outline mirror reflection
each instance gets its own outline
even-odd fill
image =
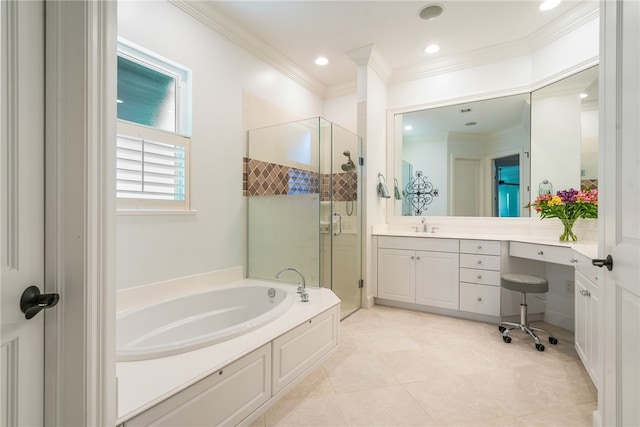
[[[595,66],[530,93],[404,113],[395,115],[394,175],[394,216],[483,216],[506,217],[530,216],[530,211],[523,207],[536,198],[539,192],[568,188],[597,188],[598,126],[598,67]]]
[[[527,188],[529,175],[530,119],[530,94],[520,94],[511,96],[399,114],[395,116],[395,125],[400,143],[396,145],[395,168],[402,198],[396,201],[394,211],[396,215],[439,216],[519,216],[524,212],[521,208],[528,200],[528,195],[520,189]]]

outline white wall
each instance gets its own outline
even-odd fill
[[[244,254],[244,219],[242,189],[242,159],[245,149],[246,108],[252,108],[253,116],[259,115],[254,106],[243,105],[243,92],[249,91],[265,99],[264,105],[272,103],[287,111],[292,111],[301,117],[319,116],[322,112],[322,100],[210,29],[165,1],[140,2],[120,1],[118,5],[118,32],[121,37],[172,60],[193,70],[192,175],[192,208],[198,212],[187,215],[167,215],[117,216],[117,285],[118,289],[243,265]]]

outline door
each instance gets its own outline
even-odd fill
[[[361,217],[362,213],[361,204],[360,160],[361,141],[360,137],[353,133],[332,123],[330,131],[331,139],[330,149],[331,155],[330,193],[331,203],[331,232],[330,236],[331,242],[331,289],[341,300],[341,320],[361,308]]]
[[[640,406],[637,401],[640,394],[640,280],[640,216],[640,177],[638,171],[640,160],[640,100],[640,3],[633,1],[605,2],[601,3],[602,32],[600,45],[602,50],[600,84],[602,140],[604,144],[600,160],[604,165],[604,187],[601,192],[599,225],[601,230],[599,255],[603,258],[610,253],[613,261],[613,269],[603,271],[604,282],[602,291],[603,321],[603,347],[604,365],[602,387],[599,394],[599,408],[602,412],[602,425],[640,426]]]
[[[453,207],[452,211],[454,216],[465,216],[474,217],[483,215],[483,194],[482,165],[481,160],[477,159],[470,159],[454,158],[453,188]]]
[[[19,306],[21,295],[28,285],[35,285],[44,291],[44,52],[44,14],[42,1],[1,1],[0,18],[1,63],[0,96],[2,104],[0,118],[1,158],[0,179],[2,198],[0,221],[2,272],[0,281],[1,345],[0,359],[2,368],[0,376],[0,423],[4,426],[43,425],[44,375],[44,316],[41,312],[30,320],[26,319]]]

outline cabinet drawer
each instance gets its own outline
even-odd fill
[[[470,312],[496,316],[500,315],[500,287],[464,283],[460,283],[460,310]]]
[[[495,286],[501,286],[501,275],[500,271],[486,270],[466,268],[460,268],[460,281],[463,282],[472,283]]]
[[[577,259],[576,270],[596,285],[598,285],[598,280],[601,269],[597,267],[592,265],[591,258],[581,254],[577,254]]]
[[[489,270],[500,270],[500,256],[485,255],[460,254],[460,267],[476,269]]]
[[[459,240],[455,239],[448,239],[428,237],[404,237],[378,236],[378,248],[431,251],[444,252],[459,252]]]
[[[572,248],[567,247],[519,242],[510,242],[510,255],[513,256],[553,263],[575,266],[577,258]]]
[[[470,240],[460,240],[460,252],[463,253],[473,254],[492,255],[501,255],[501,241]]]

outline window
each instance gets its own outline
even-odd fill
[[[121,121],[118,123],[117,142],[117,186],[118,207],[125,209],[172,209],[189,210],[188,169],[189,138],[168,132]]]
[[[190,134],[190,71],[170,61],[120,39],[118,45],[118,88],[117,111],[118,120],[117,141],[117,196],[119,209],[170,210],[189,210],[189,154],[190,138],[186,135]]]

